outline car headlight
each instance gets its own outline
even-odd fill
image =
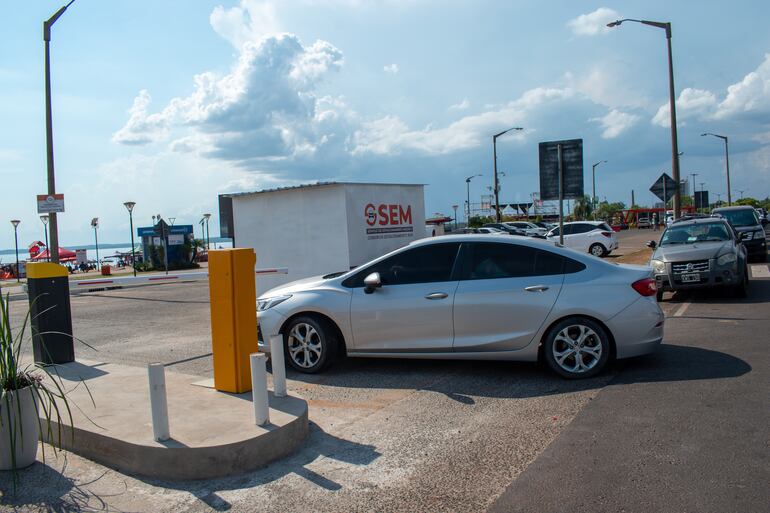
[[[767,236],[765,236],[765,232],[762,230],[758,230],[754,232],[754,239],[763,239]]]
[[[664,261],[654,259],[652,260],[651,260],[650,264],[655,273],[660,274],[662,274],[666,272],[666,266]]]
[[[277,296],[257,300],[257,311],[264,311],[272,308],[278,305],[292,297],[291,295],[285,295],[281,296]]]
[[[731,253],[727,253],[727,254],[722,255],[717,258],[717,264],[721,266],[724,266],[732,263],[736,261],[736,257],[735,254]]]

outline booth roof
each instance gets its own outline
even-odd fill
[[[417,183],[378,183],[356,182],[335,182],[319,182],[308,184],[303,184],[292,186],[280,187],[255,191],[242,192],[221,194],[222,197],[234,197],[282,191],[294,190],[327,186],[349,185],[358,186],[424,186],[427,184]]]

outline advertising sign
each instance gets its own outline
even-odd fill
[[[37,195],[37,208],[38,214],[57,213],[62,213],[65,211],[64,204],[64,194],[45,194],[43,195]]]
[[[184,235],[182,234],[173,234],[173,233],[168,235],[168,244],[171,245],[180,245],[184,244]]]
[[[346,189],[346,205],[348,224],[348,241],[351,266],[359,265],[370,259],[381,255],[425,236],[425,221],[423,192],[422,187],[406,186],[374,186],[359,185]]]
[[[709,207],[709,191],[695,191],[694,201],[694,205],[696,209],[705,209]]]
[[[77,249],[75,250],[76,256],[76,261],[77,265],[80,265],[84,263],[87,263],[88,258],[87,257],[87,250],[85,249]]]
[[[539,146],[540,188],[540,200],[559,200],[559,166],[558,149],[561,145],[563,183],[563,199],[577,199],[584,196],[583,162],[583,139],[574,139],[561,141],[541,142]]]

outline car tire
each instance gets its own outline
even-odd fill
[[[593,243],[589,248],[589,253],[593,255],[601,258],[603,257],[608,253],[606,249],[602,244],[598,243]]]
[[[592,377],[605,370],[610,358],[610,341],[605,329],[595,321],[582,317],[574,317],[561,320],[549,330],[545,338],[543,352],[545,359],[552,371],[566,379],[579,379]]]
[[[283,333],[284,343],[285,359],[293,369],[303,373],[314,374],[322,371],[333,362],[338,344],[336,332],[328,322],[313,316],[302,316],[294,319],[286,328]]]

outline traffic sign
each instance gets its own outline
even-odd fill
[[[663,173],[650,188],[650,191],[663,201],[667,203],[675,194],[676,187],[676,183],[667,173]]]
[[[584,197],[583,162],[583,142],[581,138],[571,140],[544,142],[539,143],[540,187],[540,201],[559,200],[559,166],[558,149],[561,145],[563,184],[563,199],[578,199]]]
[[[709,191],[695,191],[694,201],[694,205],[696,209],[704,209],[709,207]]]
[[[64,194],[45,194],[43,195],[37,195],[37,206],[38,214],[58,213],[62,213],[65,211],[64,206]]]

